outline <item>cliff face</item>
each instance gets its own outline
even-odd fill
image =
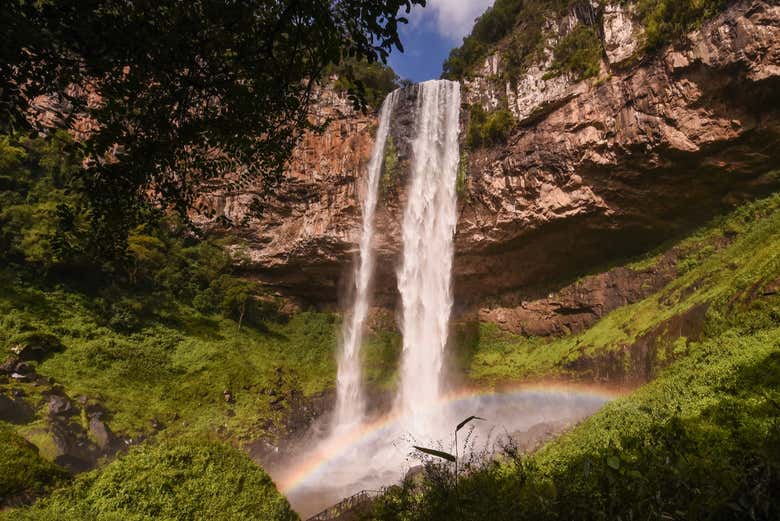
[[[480,103],[487,111],[506,104],[518,123],[505,145],[468,152],[468,174],[461,198],[454,271],[455,290],[460,309],[478,306],[489,297],[511,307],[525,299],[547,309],[550,291],[562,288],[564,282],[616,259],[647,250],[735,203],[777,187],[778,177],[770,172],[780,166],[780,7],[758,0],[735,3],[680,41],[647,58],[639,54],[644,31],[629,4],[607,5],[598,18],[603,54],[598,77],[580,81],[567,74],[551,75],[554,44],[582,23],[574,13],[547,22],[542,57],[517,77],[509,77],[499,54],[487,58],[482,71],[463,83],[465,107]],[[375,117],[353,114],[344,100],[326,90],[321,99],[322,114],[334,120],[324,135],[307,137],[290,166],[290,179],[269,204],[265,215],[237,231],[249,246],[252,273],[286,293],[313,302],[334,302],[349,270],[360,230],[360,200],[376,122]],[[406,89],[396,110],[391,133],[397,148],[401,174],[385,184],[378,214],[377,299],[386,305],[395,302],[395,268],[399,250],[398,229],[404,198],[404,164],[408,161],[415,88]],[[605,304],[586,314],[595,316],[635,297],[628,286],[614,280],[632,277],[612,274],[609,280],[594,282]],[[227,215],[240,220],[253,193],[219,195],[214,204]],[[664,278],[663,273],[647,274],[653,284]],[[601,287],[625,287],[614,295]],[[501,321],[488,309],[482,318]],[[464,132],[468,123],[468,110],[464,110]]]

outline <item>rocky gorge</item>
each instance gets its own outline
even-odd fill
[[[594,6],[595,16],[584,16],[576,9],[545,21],[543,51],[515,77],[503,61],[500,45],[473,74],[463,80],[464,108],[461,134],[465,142],[471,109],[478,105],[485,111],[508,109],[513,117],[512,129],[504,144],[470,148],[462,157],[454,278],[456,306],[460,313],[482,309],[480,317],[518,332],[541,334],[582,329],[613,308],[634,301],[668,280],[674,264],[662,264],[637,277],[607,270],[610,264],[654,248],[691,230],[717,213],[776,188],[779,181],[771,171],[780,158],[780,7],[757,0],[736,2],[692,32],[651,54],[640,48],[644,31],[631,3]],[[289,165],[289,180],[265,202],[263,215],[249,216],[252,188],[209,195],[210,206],[234,221],[246,223],[225,232],[241,241],[247,274],[271,285],[281,294],[308,304],[328,305],[340,298],[357,240],[365,168],[377,121],[375,115],[355,113],[344,96],[327,88],[320,93],[317,117],[332,121],[323,134],[306,136]],[[415,86],[402,93],[390,133],[399,169],[385,175],[377,217],[377,305],[395,306],[395,274],[399,250],[399,212],[403,206],[410,133],[409,104],[415,103]],[[597,24],[602,49],[597,76],[585,79],[552,70],[555,44],[583,24]],[[579,277],[602,271],[606,273],[586,279],[585,289],[576,290],[570,283]]]

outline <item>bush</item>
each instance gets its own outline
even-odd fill
[[[552,65],[553,75],[564,73],[570,74],[578,80],[595,76],[599,74],[602,51],[602,46],[600,38],[595,29],[591,26],[580,24],[560,41],[554,50],[554,59]]]
[[[380,180],[380,190],[382,194],[386,194],[397,183],[400,169],[398,153],[393,140],[392,136],[388,136],[384,152],[384,158],[382,174]]]
[[[693,29],[704,20],[722,11],[727,4],[726,0],[638,0],[637,11],[645,28],[645,48],[649,51],[655,50]]]
[[[492,146],[500,144],[506,141],[509,136],[514,125],[514,119],[511,113],[506,109],[501,109],[488,113],[479,105],[472,105],[469,117],[469,124],[467,132],[467,143],[470,148],[474,149],[486,146]]]
[[[358,82],[362,86],[367,104],[374,108],[380,107],[385,97],[400,86],[400,80],[394,71],[389,67],[380,63],[370,63],[363,61],[357,61],[349,58],[338,65],[330,67],[328,74],[340,76],[336,82],[336,88],[343,91],[349,91],[355,88]]]
[[[284,498],[279,494],[270,478],[245,455],[233,448],[215,442],[192,440],[136,448],[103,468],[78,477],[71,487],[57,492],[28,509],[10,512],[5,519],[28,520],[111,520],[115,519],[170,521],[188,519],[282,521],[291,521],[299,519]]]

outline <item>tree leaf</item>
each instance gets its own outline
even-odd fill
[[[426,448],[418,446],[412,446],[417,450],[429,455],[444,459],[454,463],[457,459],[451,454],[433,449]]]
[[[478,420],[485,421],[485,419],[477,416],[472,415],[464,420],[458,424],[456,428],[456,432],[457,432],[463,427],[470,422],[474,420]]]

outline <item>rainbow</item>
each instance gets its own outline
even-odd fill
[[[303,461],[276,478],[277,485],[284,495],[293,492],[311,476],[330,462],[339,457],[349,448],[363,439],[376,434],[401,419],[402,415],[397,413],[391,413],[360,426],[334,440],[329,440],[316,450],[303,456]],[[437,407],[479,397],[527,393],[556,394],[572,394],[584,397],[593,397],[606,401],[610,401],[627,393],[629,389],[617,387],[609,387],[561,382],[541,382],[537,383],[503,387],[499,389],[465,388],[444,395],[435,406]]]

